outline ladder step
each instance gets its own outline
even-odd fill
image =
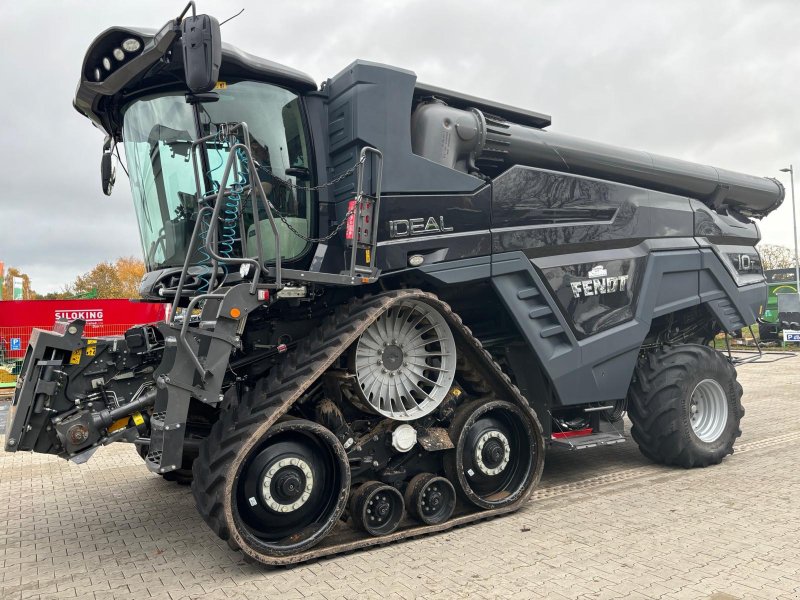
[[[549,337],[563,333],[563,328],[559,325],[552,325],[541,330],[540,335],[543,339]]]
[[[552,311],[549,306],[545,305],[532,309],[529,313],[529,318],[534,319],[538,318],[552,314]]]
[[[541,295],[538,289],[534,287],[531,288],[526,288],[518,291],[517,295],[518,299],[523,300]]]
[[[627,438],[617,433],[597,433],[578,437],[556,438],[551,438],[551,445],[566,448],[572,450],[576,450],[625,442]]]
[[[159,473],[161,468],[161,460],[163,452],[166,412],[155,412],[150,419],[150,425],[151,433],[148,454],[145,460],[147,468],[152,472]]]

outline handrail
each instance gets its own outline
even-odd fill
[[[276,268],[280,271],[280,241],[278,231],[269,204],[263,194],[263,190],[260,185],[253,185],[258,180],[249,140],[249,129],[245,121],[236,124],[222,127],[217,133],[202,137],[192,142],[191,152],[196,185],[199,196],[200,178],[198,169],[196,147],[208,141],[229,138],[236,130],[241,130],[245,143],[237,142],[231,146],[220,183],[204,246],[212,259],[212,279],[209,283],[210,290],[216,277],[216,264],[253,264],[256,270],[252,281],[250,293],[254,294],[263,269],[263,250],[260,238],[260,220],[257,202],[253,193],[254,188],[260,190],[262,199],[275,236]],[[218,238],[219,216],[222,209],[222,201],[227,192],[227,184],[232,167],[238,159],[237,150],[242,150],[246,155],[251,194],[251,204],[256,232],[258,260],[250,258],[223,257],[218,253]],[[243,255],[245,251],[244,231],[240,231],[242,250]],[[276,277],[276,283],[280,287],[280,277]],[[191,257],[187,255],[187,263]]]
[[[197,217],[181,272],[169,319],[173,323],[180,302],[193,255],[205,217],[210,215],[208,229],[205,234],[204,247],[211,259],[211,272],[208,283],[208,291],[213,292],[216,288],[217,271],[219,264],[251,264],[255,269],[249,292],[254,295],[263,271],[265,273],[258,200],[260,199],[266,211],[274,237],[276,274],[274,283],[278,289],[282,288],[280,236],[270,205],[258,180],[251,149],[248,125],[244,122],[224,127],[217,132],[192,141],[191,148],[191,156],[196,188],[195,198],[200,206],[212,196],[201,194],[201,181],[197,155],[198,146],[212,140],[225,140],[231,137],[234,132],[241,130],[245,143],[237,142],[231,146],[213,206],[203,206],[198,210]],[[239,149],[246,154],[251,204],[255,228],[257,258],[222,256],[218,250],[219,240],[218,236],[219,220],[225,196],[232,192],[226,188],[233,167],[238,158]],[[243,256],[246,246],[243,215],[239,212],[240,240]],[[239,193],[243,192],[249,186],[244,186]]]
[[[370,246],[374,242],[375,248],[371,248],[369,266],[371,271],[374,270],[375,259],[377,244],[377,228],[382,179],[383,161],[383,155],[381,151],[373,147],[365,146],[361,151],[357,179],[357,192],[355,204],[353,235],[353,241],[350,264],[349,276],[354,278],[356,269],[358,242],[358,231],[361,215],[361,206],[364,195],[364,173],[367,154],[372,153],[378,158],[376,181],[375,207],[370,228]]]

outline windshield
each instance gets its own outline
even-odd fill
[[[182,266],[197,216],[196,185],[191,156],[191,140],[217,132],[221,124],[244,122],[248,124],[253,155],[258,166],[259,182],[269,200],[290,226],[306,237],[310,233],[310,198],[307,191],[293,186],[308,187],[311,174],[302,114],[298,97],[285,89],[262,83],[244,81],[225,85],[217,91],[218,102],[193,105],[187,104],[183,92],[139,99],[126,108],[124,115],[124,139],[133,196],[147,270]],[[256,231],[249,195],[242,194],[237,200],[226,202],[220,233],[220,249],[232,256],[257,256]],[[200,193],[204,194],[220,184],[228,154],[225,146],[212,143],[205,147],[206,161],[200,161]],[[290,260],[304,253],[308,243],[278,219],[282,259]],[[275,239],[263,208],[260,213],[262,250],[266,261],[275,259]],[[193,263],[208,262],[206,254],[201,249],[192,258]],[[226,185],[234,184],[234,171]]]

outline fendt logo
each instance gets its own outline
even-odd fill
[[[81,319],[89,323],[103,323],[103,309],[82,309],[78,310],[55,310],[55,320],[63,319],[64,320],[70,320]]]
[[[625,291],[627,285],[628,275],[613,276],[607,276],[607,269],[602,265],[598,265],[590,270],[588,274],[589,278],[571,282],[570,284],[574,298],[578,298],[592,296],[597,296],[605,294]]]
[[[418,218],[395,220],[389,221],[389,233],[391,238],[396,238],[452,232],[454,227],[445,227],[444,216],[439,216],[438,220],[432,216],[427,218]]]

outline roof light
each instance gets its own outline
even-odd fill
[[[123,61],[125,57],[125,55],[121,48],[115,48],[112,53],[114,57],[117,61]]]
[[[108,71],[112,70],[111,69],[111,62],[109,58],[105,56],[102,60],[102,64],[104,68]]]
[[[127,38],[122,43],[122,47],[126,52],[130,53],[137,52],[141,47],[141,42],[134,38]]]

